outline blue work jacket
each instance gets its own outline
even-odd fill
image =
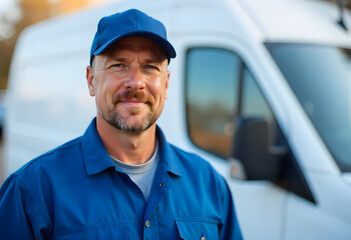
[[[168,143],[158,127],[157,136],[159,140],[159,150],[160,160],[156,172],[149,199],[145,201],[141,191],[128,175],[118,168],[108,154],[98,134],[94,119],[83,136],[69,142],[31,161],[8,178],[3,185],[0,191],[0,238],[6,240],[47,239],[70,240],[99,240],[136,240],[141,239],[158,240],[189,239],[193,240],[242,239],[230,191],[225,181],[206,161],[195,155],[183,151]]]

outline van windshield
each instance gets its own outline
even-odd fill
[[[328,148],[341,170],[342,171],[351,171],[351,49],[332,46],[304,44],[274,43],[267,43],[266,46],[300,102],[303,108]]]

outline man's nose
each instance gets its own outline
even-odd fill
[[[125,83],[125,87],[130,90],[141,90],[145,88],[145,77],[140,68],[135,67],[135,68],[130,69],[128,78],[126,82]]]

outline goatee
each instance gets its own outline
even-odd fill
[[[138,122],[132,121],[127,121],[126,117],[125,117],[120,113],[116,110],[116,105],[120,102],[131,100],[135,100],[146,103],[151,107],[155,100],[151,98],[147,98],[146,94],[142,91],[126,91],[122,94],[117,94],[113,96],[112,100],[114,107],[108,110],[107,115],[103,114],[99,109],[98,112],[103,119],[111,125],[120,130],[128,132],[137,134],[142,132],[146,130],[152,126],[156,122],[157,118],[155,114],[150,111],[145,115],[139,117],[141,118]],[[129,110],[131,115],[135,115],[135,116],[140,114],[142,110],[138,107],[131,107]]]

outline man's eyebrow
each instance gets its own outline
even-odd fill
[[[155,56],[150,56],[145,58],[144,57],[142,61],[146,63],[162,63],[163,60],[167,58],[157,55],[153,55]],[[108,63],[113,62],[123,62],[128,61],[128,58],[115,56],[114,57],[110,57],[106,62]]]
[[[164,59],[160,56],[157,55],[157,56],[152,57],[148,58],[147,57],[144,61],[147,63],[161,63]]]
[[[116,57],[110,56],[110,58],[109,56],[105,62],[105,64],[108,64],[112,62],[123,62],[127,61],[127,58],[123,57]]]

